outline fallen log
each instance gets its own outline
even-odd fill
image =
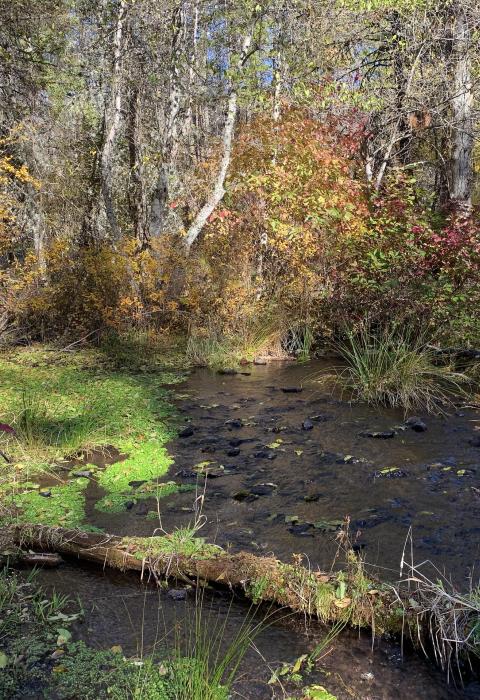
[[[179,531],[159,537],[119,537],[114,535],[38,525],[17,525],[0,531],[0,539],[12,546],[66,555],[122,571],[137,571],[142,579],[151,578],[158,583],[166,579],[174,579],[195,584],[199,582],[222,586],[242,592],[254,602],[266,601],[317,618],[326,623],[345,622],[352,625],[372,629],[374,633],[402,633],[424,649],[424,642],[433,646],[437,663],[449,669],[452,659],[479,653],[480,605],[474,590],[470,595],[461,595],[429,580],[412,565],[409,577],[397,586],[381,583],[366,575],[362,561],[351,551],[347,552],[346,567],[344,571],[325,573],[302,566],[302,556],[294,555],[294,563],[286,564],[273,557],[261,557],[247,552],[231,553],[192,534]]]

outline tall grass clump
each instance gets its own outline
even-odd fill
[[[355,399],[402,409],[406,412],[416,409],[431,412],[436,412],[446,405],[451,405],[460,395],[464,394],[469,380],[465,374],[458,372],[449,364],[440,364],[434,350],[430,348],[422,337],[407,329],[390,328],[379,330],[375,330],[365,327],[355,333],[348,333],[344,341],[337,343],[336,348],[347,366],[336,369],[336,375],[342,387],[351,393]]]
[[[238,679],[240,667],[248,651],[253,647],[255,638],[266,626],[266,618],[256,621],[253,610],[249,612],[231,638],[226,637],[230,614],[229,610],[224,618],[215,612],[206,612],[203,595],[201,592],[197,597],[193,619],[186,619],[179,621],[172,633],[167,635],[164,641],[169,647],[162,656],[160,667],[153,659],[148,659],[139,667],[124,691],[115,696],[119,700],[228,700],[231,696],[234,684]]]

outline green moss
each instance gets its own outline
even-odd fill
[[[43,347],[16,351],[0,357],[0,421],[14,426],[18,435],[0,434],[0,448],[13,458],[12,474],[0,475],[0,479],[9,490],[22,488],[22,481],[31,481],[35,475],[66,455],[90,448],[113,445],[129,456],[126,461],[108,466],[103,471],[97,470],[95,476],[106,493],[99,505],[100,510],[119,508],[119,502],[171,493],[177,488],[170,486],[148,493],[145,488],[140,495],[128,482],[154,480],[166,474],[171,461],[163,445],[174,435],[166,422],[172,411],[164,384],[179,381],[181,377],[171,372],[133,373],[123,369],[111,371],[104,354],[91,350],[70,354],[58,353]],[[38,522],[38,516],[49,515],[48,524],[81,523],[80,509],[85,501],[71,485],[56,486],[51,499],[55,506],[46,504],[37,509],[37,495],[19,497],[16,504],[23,510],[22,521],[28,516]]]
[[[136,537],[129,537],[123,538],[122,543],[127,551],[132,551],[139,560],[159,557],[165,554],[180,555],[191,557],[197,559],[206,559],[221,555],[225,552],[219,546],[206,543],[204,539],[196,536],[196,531],[192,528],[179,528],[172,533],[164,536],[140,538]]]
[[[84,520],[85,502],[85,496],[84,492],[88,481],[87,479],[80,479],[65,485],[52,487],[48,489],[51,495],[47,497],[41,495],[39,490],[25,491],[14,496],[13,500],[20,513],[16,518],[17,522],[33,523],[37,522],[47,525],[61,525],[65,527],[73,527],[80,526]]]

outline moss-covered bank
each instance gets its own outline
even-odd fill
[[[91,480],[96,481],[104,493],[95,506],[100,510],[119,511],[125,507],[125,502],[167,495],[179,488],[173,483],[157,485],[157,479],[165,475],[172,461],[164,445],[173,435],[171,419],[172,411],[165,385],[179,381],[181,374],[153,366],[118,368],[102,351],[91,349],[69,354],[39,346],[14,350],[0,357],[0,421],[7,429],[0,430],[0,449],[4,455],[0,460],[0,484],[3,521],[38,522],[50,525],[85,526],[85,492]],[[89,456],[95,451],[100,453],[112,445],[122,454],[122,460],[114,463],[107,459],[101,468],[89,462]]]

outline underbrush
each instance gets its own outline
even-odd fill
[[[356,400],[362,400],[369,403],[401,408],[406,412],[419,409],[429,412],[436,412],[447,406],[452,405],[454,401],[465,394],[470,385],[470,380],[465,374],[457,371],[452,365],[441,363],[435,351],[429,347],[421,337],[416,336],[413,332],[392,327],[381,330],[373,330],[365,326],[356,333],[348,333],[345,340],[336,344],[336,349],[347,366],[336,369],[336,378],[341,387],[351,393]]]

